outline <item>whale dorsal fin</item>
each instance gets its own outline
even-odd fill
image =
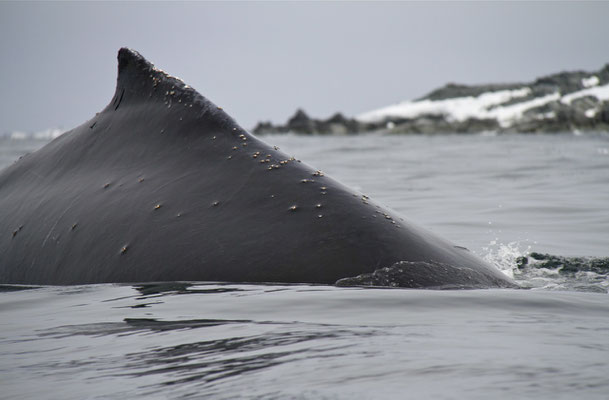
[[[188,115],[203,119],[205,123],[225,128],[232,128],[238,126],[233,119],[220,108],[178,78],[170,75],[155,66],[136,51],[128,48],[121,48],[118,53],[118,72],[116,90],[113,98],[104,111],[114,111],[127,104],[133,104],[145,102],[150,103],[160,103],[159,105],[169,109],[173,108],[178,112],[184,112],[187,106]]]

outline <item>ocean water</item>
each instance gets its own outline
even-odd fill
[[[0,286],[0,399],[112,399],[116,398],[253,399],[392,399],[415,398],[454,399],[520,398],[543,399],[606,399],[609,388],[609,140],[606,134],[480,135],[314,137],[270,136],[262,138],[424,226],[489,260],[527,290],[461,290],[445,291],[297,285],[248,285],[211,282],[53,287]],[[0,140],[0,168],[45,144],[45,140],[23,137]]]

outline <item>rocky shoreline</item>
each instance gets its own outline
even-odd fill
[[[597,72],[563,72],[538,78],[534,82],[524,83],[480,85],[462,85],[450,83],[417,100],[404,102],[352,117],[337,113],[327,119],[310,118],[301,108],[284,124],[275,125],[270,122],[261,122],[252,130],[256,134],[280,134],[285,133],[331,135],[345,135],[372,132],[403,134],[466,133],[495,132],[500,133],[514,132],[529,133],[587,131],[609,131],[609,63]]]

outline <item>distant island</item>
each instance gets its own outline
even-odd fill
[[[597,72],[563,72],[542,77],[530,83],[493,84],[483,85],[463,85],[450,83],[417,100],[407,101],[370,111],[354,117],[347,117],[339,112],[326,120],[311,118],[301,108],[283,125],[275,125],[270,122],[261,122],[252,130],[256,134],[287,133],[333,135],[357,134],[367,132],[377,132],[401,134],[422,133],[426,134],[441,133],[519,132],[528,133],[583,131],[609,131],[609,63]]]

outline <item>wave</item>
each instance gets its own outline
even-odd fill
[[[609,257],[600,258],[588,257],[567,257],[531,252],[530,254],[520,257],[516,260],[516,270],[513,277],[524,287],[557,290],[572,290],[590,292],[609,293]]]
[[[499,244],[494,241],[486,248],[487,254],[482,257],[515,281],[522,289],[537,289],[605,293],[609,293],[609,257],[596,258],[592,257],[568,257],[532,252],[529,245],[525,251],[521,251],[519,242],[513,242],[506,244]],[[378,269],[372,273],[359,275],[354,277],[343,278],[336,282],[336,286],[384,287],[393,288],[399,287],[406,288],[418,288],[410,278],[409,268],[415,268],[419,273],[423,270],[423,275],[446,274],[455,275],[459,278],[454,285],[431,287],[427,287],[433,289],[475,289],[481,287],[471,284],[473,271],[466,268],[457,269],[452,266],[435,262],[406,262],[402,261],[388,267]]]
[[[569,257],[532,251],[531,245],[522,250],[522,244],[518,242],[503,244],[494,241],[484,249],[487,253],[482,256],[486,261],[494,265],[504,273],[514,279],[521,287],[529,289],[564,290],[604,293],[609,293],[609,257]]]

